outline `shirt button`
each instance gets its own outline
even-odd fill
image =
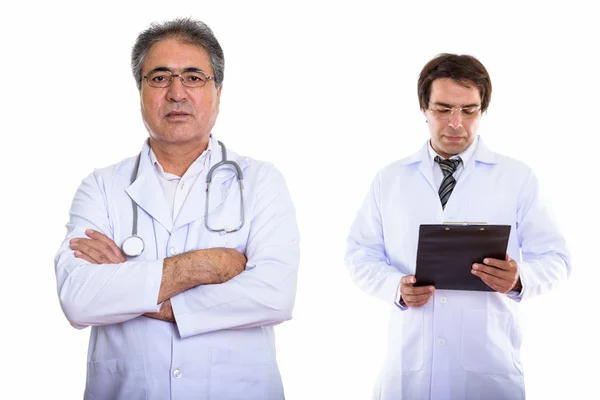
[[[173,246],[171,248],[170,246],[169,253],[174,256],[178,254],[178,251],[177,247]]]
[[[438,342],[440,346],[444,346],[446,343],[445,339],[439,339]]]
[[[447,297],[441,297],[440,302],[445,304],[445,303],[449,302],[448,301]]]
[[[181,378],[182,374],[182,373],[179,369],[175,369],[173,372],[174,377],[178,379]]]

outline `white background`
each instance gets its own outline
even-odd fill
[[[575,0],[563,4],[518,2],[491,6],[482,1],[428,1],[416,6],[400,6],[398,2],[182,2],[94,3],[55,1],[3,5],[0,17],[1,56],[0,114],[2,190],[1,229],[3,306],[0,351],[0,398],[82,398],[89,330],[73,330],[61,313],[56,294],[53,257],[63,238],[72,196],[82,179],[95,168],[105,166],[137,153],[146,135],[140,118],[138,93],[128,63],[136,35],[153,21],[188,15],[210,24],[225,51],[226,65],[221,111],[214,133],[236,152],[272,162],[284,173],[295,203],[301,232],[302,261],[294,319],[277,328],[278,358],[288,400],[368,399],[383,358],[388,306],[360,292],[350,281],[342,261],[347,231],[377,169],[418,149],[429,136],[424,116],[420,113],[416,93],[417,77],[423,65],[440,51],[474,54],[488,69],[494,86],[490,108],[479,130],[491,149],[522,160],[535,169],[572,251],[574,274],[557,292],[523,303],[525,338],[523,349],[528,399],[591,398],[596,394],[600,351],[598,332],[597,253],[600,222],[596,197],[599,105],[598,24],[591,7]]]

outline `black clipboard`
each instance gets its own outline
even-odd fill
[[[483,263],[483,259],[487,257],[504,260],[506,255],[511,227],[510,225],[488,225],[484,223],[468,223],[449,223],[430,225],[420,225],[416,265],[416,286],[434,285],[436,289],[486,291],[494,291],[478,277],[471,273],[472,263]]]

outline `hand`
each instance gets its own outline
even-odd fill
[[[507,254],[505,260],[489,258],[484,259],[484,264],[475,263],[472,267],[472,273],[480,278],[491,288],[500,293],[507,293],[512,290],[521,291],[522,287],[519,274],[518,264]]]
[[[153,313],[148,313],[142,314],[145,316],[156,319],[171,322],[175,322],[175,320],[170,299],[166,299],[162,304],[159,312]]]
[[[435,290],[434,286],[421,286],[415,287],[416,279],[414,275],[409,275],[402,277],[400,286],[401,298],[408,307],[420,307],[426,304],[433,295]]]
[[[127,261],[120,248],[116,245],[114,241],[98,231],[87,229],[84,233],[90,238],[74,238],[70,240],[70,246],[76,258],[83,259],[93,264],[119,264]]]

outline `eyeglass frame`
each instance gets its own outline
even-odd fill
[[[153,70],[148,73],[148,74],[141,77],[140,81],[145,80],[150,87],[162,89],[167,88],[171,86],[174,80],[178,76],[182,84],[182,85],[188,88],[199,88],[204,87],[210,80],[214,81],[215,76],[211,76],[202,70],[198,68],[187,68],[183,70],[180,74],[176,74],[168,68],[164,68],[160,67]],[[206,81],[200,86],[189,86],[184,83],[184,80],[182,75],[189,72],[194,73],[200,73],[206,77]],[[154,86],[149,82],[148,77],[157,72],[164,72],[168,73],[170,77],[169,82],[166,86]]]
[[[450,114],[447,118],[441,117],[437,114],[435,112],[432,108],[432,104],[429,104],[428,110],[432,112],[432,116],[440,120],[449,120],[453,117],[455,109],[463,119],[469,120],[475,118],[476,114],[481,111],[482,106],[481,104],[477,105],[469,105],[461,107],[451,107],[445,104],[433,104],[433,106],[437,106],[445,108],[446,110],[450,110]],[[474,107],[477,109],[471,114],[467,114],[462,111],[466,109]]]

